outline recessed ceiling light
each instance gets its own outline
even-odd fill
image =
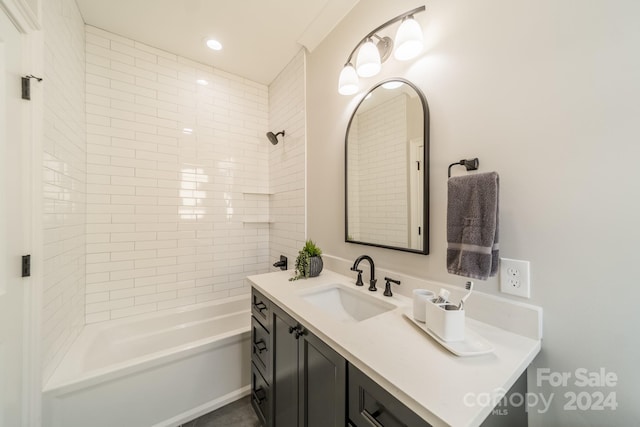
[[[207,80],[203,79],[199,79],[195,81],[197,82],[196,83],[200,85],[205,86],[209,84],[209,82]]]
[[[222,48],[222,44],[218,41],[214,39],[208,39],[206,42],[207,45],[210,49],[215,50],[221,50]]]
[[[191,128],[183,128],[182,132],[187,135],[191,135],[193,133],[193,129]]]

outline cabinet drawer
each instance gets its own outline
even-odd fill
[[[252,315],[252,360],[266,378],[269,378],[269,364],[271,354],[270,347],[270,340],[269,333],[256,318]]]
[[[270,393],[269,386],[256,367],[252,362],[251,402],[252,406],[260,420],[262,426],[270,425]]]
[[[252,313],[262,324],[268,331],[270,327],[270,318],[271,304],[269,300],[265,297],[258,291],[252,288]]]
[[[430,425],[362,372],[349,363],[348,368],[348,416],[351,423],[359,427],[430,427]]]

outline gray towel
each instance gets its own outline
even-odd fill
[[[499,257],[498,250],[498,213],[499,191],[499,175],[495,172],[491,172],[450,178],[448,182],[447,231],[447,268],[449,273],[482,280],[497,274]]]

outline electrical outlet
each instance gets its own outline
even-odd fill
[[[529,261],[516,260],[504,258],[500,258],[500,288],[501,292],[526,298],[530,298],[530,265]]]

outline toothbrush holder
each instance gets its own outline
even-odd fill
[[[424,323],[426,320],[426,304],[436,299],[435,293],[429,290],[423,289],[414,289],[413,292],[413,315],[414,319],[420,322]]]
[[[426,302],[425,319],[425,323],[428,328],[445,342],[464,341],[465,317],[465,309],[459,309],[457,305],[449,303],[436,304],[431,302]]]

